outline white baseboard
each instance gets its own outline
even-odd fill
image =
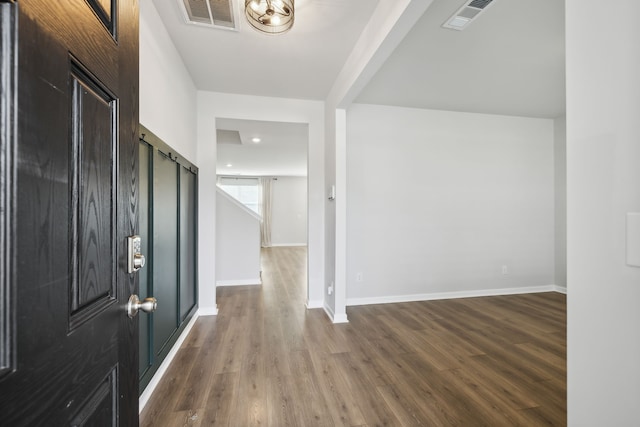
[[[199,309],[194,315],[180,335],[167,355],[154,375],[142,394],[139,396],[139,414],[141,413],[148,402],[151,396],[179,350],[199,316]]]
[[[271,244],[271,247],[306,247],[307,245],[307,243],[279,243],[275,244]]]
[[[561,288],[566,292],[566,288],[562,288],[552,285],[545,286],[516,288],[506,288],[470,291],[460,291],[436,293],[391,296],[364,298],[347,298],[347,306],[352,306],[378,304],[425,301],[434,300],[492,296],[509,295],[548,292],[562,292]]]
[[[217,306],[213,306],[215,307],[200,307],[197,312],[198,316],[213,316],[218,315],[218,310]]]
[[[565,287],[554,285],[554,291],[560,293],[567,295],[567,289],[566,285]]]
[[[334,316],[334,313],[332,308],[327,305],[323,303],[322,307],[329,318],[333,323]]]
[[[216,281],[216,286],[222,287],[223,286],[237,286],[258,285],[262,285],[261,277],[256,279],[240,280],[228,280]]]
[[[345,323],[349,323],[349,321],[346,313],[342,313],[344,314],[338,314],[334,315],[333,322],[335,324]]]
[[[324,301],[322,300],[308,300],[305,305],[307,309],[312,309],[323,308],[324,306]]]
[[[346,313],[342,314],[335,314],[332,308],[325,304],[323,304],[323,308],[325,312],[328,316],[332,323],[336,324],[341,323],[348,323],[348,319]]]

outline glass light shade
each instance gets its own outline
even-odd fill
[[[294,0],[245,0],[245,16],[252,27],[261,32],[268,34],[281,34],[291,29],[294,22]]]

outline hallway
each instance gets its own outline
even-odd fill
[[[566,425],[566,296],[555,293],[534,294],[352,307],[348,308],[349,324],[333,325],[322,310],[306,310],[304,305],[306,292],[306,247],[262,249],[263,286],[219,287],[217,296],[219,316],[200,317],[140,417],[141,426],[380,426],[458,425],[465,426]]]

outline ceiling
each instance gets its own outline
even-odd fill
[[[565,112],[564,0],[494,0],[492,5],[462,32],[440,27],[466,1],[462,0],[434,0],[425,13],[357,97],[355,102],[408,107],[533,117],[556,118]],[[284,35],[267,36],[252,29],[241,13],[238,17],[239,31],[204,28],[186,24],[176,0],[152,0],[198,89],[230,93],[289,98],[325,100],[354,45],[378,3],[397,0],[296,0],[296,19],[293,29]],[[306,175],[306,155],[308,132],[305,125],[218,119],[218,128],[266,135],[262,144],[220,145],[218,170],[230,174],[261,175]],[[240,9],[241,0],[233,0]]]
[[[217,118],[216,127],[218,131],[217,160],[216,168],[219,175],[276,176],[307,176],[308,124],[290,123]],[[251,140],[256,137],[261,139],[257,144]],[[237,131],[238,139],[233,139],[234,132],[227,131]]]
[[[243,14],[237,17],[239,31],[205,28],[186,24],[179,6],[179,0],[152,0],[195,83],[196,89],[230,93],[289,98],[321,100],[325,99],[352,48],[377,5],[378,0],[295,0],[295,23],[290,31],[282,35],[272,36],[259,33],[248,24]],[[232,0],[239,6],[242,0]]]
[[[492,5],[463,31],[445,29],[440,26],[463,4],[465,0],[435,0],[426,12],[361,93],[355,102],[421,108],[533,117],[556,118],[565,112],[565,83],[564,0],[494,0]]]

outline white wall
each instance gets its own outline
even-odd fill
[[[216,248],[216,285],[248,285],[261,284],[260,273],[260,247],[261,243],[260,230],[260,217],[252,211],[228,195],[221,188],[216,188],[216,227],[217,231]]]
[[[396,0],[379,2],[369,22],[363,30],[348,59],[336,80],[325,102],[325,194],[335,184],[336,200],[325,200],[325,287],[324,309],[335,323],[347,322],[346,301],[347,274],[346,267],[347,213],[346,182],[346,113],[345,108],[349,106],[429,6],[433,0]],[[329,293],[329,287],[333,287],[333,293]]]
[[[323,307],[324,259],[324,119],[323,102],[313,101],[240,95],[200,91],[198,95],[198,157],[200,172],[199,212],[200,216],[199,243],[199,283],[201,311],[217,313],[215,289],[215,247],[216,235],[215,224],[211,217],[211,212],[215,212],[215,194],[212,190],[216,182],[216,118],[225,118],[302,123],[309,123],[308,173],[308,307]]]
[[[271,238],[272,246],[302,246],[307,244],[307,177],[279,177],[272,182],[272,215]]]
[[[346,294],[346,288],[342,281],[344,275],[336,271],[336,260],[339,264],[342,260],[337,257],[336,250],[336,206],[339,202],[344,203],[344,187],[339,185],[336,178],[336,110],[326,103],[324,127],[326,138],[324,148],[325,169],[323,194],[325,225],[324,231],[325,251],[325,282],[323,288],[323,307],[332,320],[336,321],[336,291],[335,281],[340,282],[337,288],[343,299]],[[346,304],[344,308],[338,307],[338,315],[339,321],[346,322]],[[334,200],[328,200],[329,191],[333,185],[336,189],[336,196]],[[328,288],[332,288],[331,293]]]
[[[347,252],[348,304],[411,300],[446,296],[450,293],[485,294],[495,291],[516,292],[532,287],[551,286],[554,278],[554,241],[553,120],[547,120],[354,104],[348,111],[347,128]],[[507,265],[508,274],[502,274],[502,265]],[[362,282],[355,280],[362,271]]]
[[[554,169],[555,191],[555,285],[561,288],[566,288],[567,284],[566,249],[566,233],[567,229],[566,222],[566,129],[566,117],[562,116],[554,120]]]
[[[640,422],[640,291],[640,268],[626,266],[625,261],[626,212],[640,212],[640,57],[638,53],[640,2],[633,0],[614,0],[605,4],[594,0],[566,0],[567,101],[567,142],[568,308],[568,414],[570,426],[637,426]]]
[[[152,0],[140,0],[139,89],[139,117],[140,123],[194,164],[198,165],[197,151],[196,124],[197,95],[194,83],[170,37],[154,5]],[[159,368],[140,399],[140,411],[144,407],[166,369],[193,323],[194,317]]]
[[[141,0],[140,5],[140,122],[161,139],[184,156],[191,162],[197,165],[196,112],[196,88],[181,58],[167,32],[155,7],[151,0]]]

